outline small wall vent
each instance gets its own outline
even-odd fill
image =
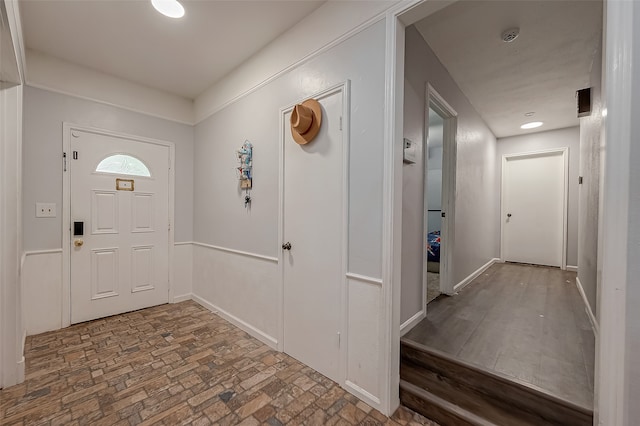
[[[591,88],[584,88],[586,89],[581,89],[576,92],[577,106],[577,117],[583,117],[591,115]]]

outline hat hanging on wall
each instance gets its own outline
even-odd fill
[[[320,129],[322,121],[322,108],[318,101],[314,99],[309,99],[299,104],[295,105],[290,118],[291,130],[292,136],[295,142],[302,145],[306,144],[312,141],[318,133]]]

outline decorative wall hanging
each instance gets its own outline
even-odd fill
[[[290,120],[292,137],[296,143],[303,145],[312,141],[319,132],[322,122],[322,108],[318,101],[314,99],[309,99],[299,104],[295,105],[291,114]]]
[[[247,140],[245,140],[244,144],[236,151],[237,159],[239,163],[237,170],[241,189],[245,189],[245,199],[244,197],[245,207],[249,207],[251,202],[250,191],[252,187],[252,180],[253,176],[252,171],[252,157],[253,145]]]

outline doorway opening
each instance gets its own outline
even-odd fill
[[[453,289],[451,284],[452,248],[455,220],[455,204],[456,132],[456,112],[429,83],[426,90],[427,107],[425,123],[425,147],[423,151],[424,183],[423,205],[425,238],[424,245],[425,254],[423,268],[423,293],[426,297],[424,309],[441,294],[453,294]]]

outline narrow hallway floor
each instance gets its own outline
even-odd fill
[[[451,297],[441,297],[428,305],[427,316],[408,333],[405,338],[451,355],[489,370],[498,372],[560,398],[587,408],[593,408],[595,339],[582,299],[576,285],[576,273],[548,267],[505,263],[493,265],[458,294]]]
[[[0,391],[0,425],[146,425],[155,424],[232,425],[282,424],[339,425],[438,425],[402,407],[390,419],[340,388],[337,384],[287,355],[273,350],[194,302],[189,301],[176,304],[164,305],[76,325],[65,329],[29,337],[26,344],[26,379],[24,383]]]

